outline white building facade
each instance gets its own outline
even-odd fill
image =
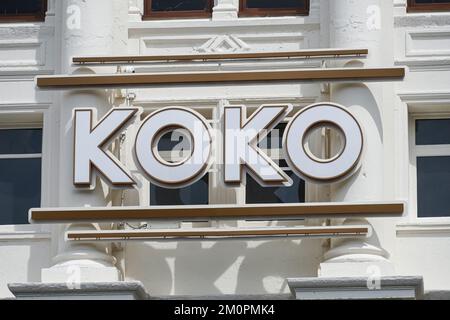
[[[75,296],[108,298],[112,296],[126,298],[164,297],[269,296],[276,298],[427,298],[446,297],[450,287],[450,203],[448,195],[450,184],[450,4],[401,0],[340,0],[280,1],[285,7],[277,8],[277,1],[224,0],[198,1],[88,0],[34,1],[21,12],[10,3],[0,12],[0,200],[0,298],[23,297],[41,298]],[[138,127],[133,125],[112,144],[111,150],[139,181],[134,189],[112,189],[100,175],[93,191],[81,189],[73,185],[73,109],[78,108],[96,108],[99,118],[115,107],[134,106],[143,108],[143,117],[164,107],[183,106],[199,112],[213,128],[221,128],[224,105],[245,105],[250,113],[265,104],[292,104],[295,113],[312,104],[331,101],[349,109],[364,129],[365,147],[359,169],[347,180],[329,184],[316,184],[302,181],[285,165],[280,165],[295,182],[290,188],[262,188],[249,175],[246,186],[224,186],[221,165],[213,165],[205,177],[188,187],[172,190],[153,185],[138,169],[132,157],[133,137]],[[118,223],[28,224],[28,208],[183,206],[187,205],[240,206],[283,203],[403,203],[404,210],[401,216],[309,219],[225,219],[125,221]],[[168,84],[121,88],[46,89],[36,86],[36,77],[58,75],[224,72],[338,68],[402,68],[406,70],[404,79],[368,82],[304,81],[180,84]],[[372,231],[367,238],[308,237],[205,239],[76,243],[64,239],[67,230],[168,230],[337,226],[368,225]],[[318,49],[368,49],[368,56],[209,60],[173,62],[73,64],[72,57],[155,56],[298,52]],[[322,130],[315,141],[315,148],[331,157],[342,141],[327,130]],[[283,160],[283,151],[266,147],[273,159]],[[213,156],[222,157],[218,139],[214,144]]]

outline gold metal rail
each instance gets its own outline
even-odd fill
[[[355,68],[333,69],[307,69],[285,70],[255,71],[219,72],[171,73],[116,74],[72,75],[41,76],[37,77],[37,87],[42,88],[64,89],[71,88],[112,87],[128,87],[162,85],[168,85],[214,83],[232,83],[234,84],[246,82],[294,81],[306,82],[323,81],[331,82],[350,81],[389,81],[402,80],[405,75],[405,69],[400,67],[395,68],[371,68],[365,69]]]
[[[352,217],[384,217],[401,216],[404,211],[404,204],[400,202],[390,203],[316,203],[294,204],[259,205],[236,206],[232,205],[218,206],[213,205],[197,206],[122,207],[92,208],[53,208],[49,209],[41,208],[30,210],[29,217],[31,223],[61,223],[84,222],[99,222],[146,221],[154,219],[172,219],[176,220],[213,218],[234,219],[238,218],[251,219],[264,217],[277,218],[308,218],[331,217],[339,218]]]
[[[111,56],[73,57],[73,64],[127,64],[153,62],[170,61],[209,61],[257,59],[296,58],[325,58],[348,57],[360,57],[368,55],[368,49],[318,49],[316,50],[309,50],[270,52],[246,53],[208,54],[167,55],[135,56]]]
[[[318,237],[322,238],[341,237],[350,237],[367,236],[369,232],[369,227],[353,226],[344,227],[308,227],[286,228],[245,228],[223,229],[216,229],[210,228],[182,230],[135,230],[95,231],[70,231],[66,233],[66,239],[70,241],[112,241],[153,240],[193,239],[209,239],[232,238],[291,237]]]

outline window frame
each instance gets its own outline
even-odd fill
[[[1,126],[0,124],[0,132],[4,130],[31,130],[35,129],[42,130],[42,148],[41,153],[18,153],[0,154],[0,160],[7,159],[11,160],[26,159],[41,159],[41,179],[40,183],[41,185],[40,198],[40,202],[39,206],[42,206],[43,191],[42,187],[43,179],[43,152],[44,144],[43,127],[38,125],[25,125]],[[0,227],[11,226],[6,224],[0,224]],[[28,224],[19,224],[23,226]],[[18,226],[17,224],[13,226]]]
[[[42,1],[41,5],[41,9],[40,11],[33,14],[28,14],[6,15],[0,15],[0,23],[19,22],[43,22],[45,21],[46,13],[48,9],[48,0],[40,0]]]
[[[142,17],[143,20],[167,19],[188,18],[208,18],[212,17],[212,12],[214,5],[214,0],[206,0],[208,5],[206,10],[177,11],[165,11],[155,12],[151,10],[152,6],[152,0],[144,0],[144,13]]]
[[[305,8],[269,8],[271,9],[265,8],[246,8],[247,0],[239,0],[239,16],[246,17],[257,17],[280,16],[286,16],[290,15],[305,16],[309,16],[310,6],[310,0],[305,0],[306,4]]]
[[[422,12],[437,12],[450,11],[450,3],[436,3],[424,4],[416,3],[416,0],[408,0],[407,3],[407,12],[409,13]]]
[[[414,114],[410,114],[409,119],[409,142],[410,174],[409,172],[410,180],[410,185],[409,190],[410,194],[409,198],[411,211],[409,220],[413,221],[438,223],[436,222],[450,223],[450,212],[448,216],[426,217],[419,217],[418,208],[418,184],[417,161],[417,157],[427,157],[450,156],[450,144],[440,145],[416,145],[416,120],[427,120],[450,119],[450,113],[416,113]]]

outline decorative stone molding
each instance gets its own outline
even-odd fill
[[[436,58],[416,59],[418,58],[410,59],[403,59],[395,61],[395,65],[400,66],[405,66],[409,67],[409,72],[421,72],[442,71],[446,71],[450,70],[450,58],[446,57],[444,58]]]
[[[450,103],[450,91],[426,91],[420,92],[415,92],[398,92],[397,94],[401,101],[407,105],[409,111],[414,113],[429,112],[448,112],[448,106]]]
[[[213,53],[230,52],[249,51],[251,48],[243,41],[237,37],[232,35],[221,35],[212,38],[205,43],[201,46],[195,49],[195,51],[205,53]]]
[[[295,299],[300,300],[352,300],[397,299],[418,300],[423,299],[423,277],[407,277],[397,276],[395,277],[382,277],[378,279],[379,283],[379,287],[374,289],[370,289],[372,280],[364,277],[334,278],[301,278],[287,279],[288,284]]]
[[[9,284],[8,287],[17,300],[55,300],[66,299],[89,300],[147,300],[149,296],[141,282],[106,282],[104,283],[82,283],[79,289],[69,289],[66,284],[55,283],[51,284],[37,283],[15,284]]]
[[[450,291],[431,291],[425,293],[424,300],[450,300]]]
[[[449,24],[450,12],[438,12],[430,13],[428,12],[424,13],[406,14],[406,8],[403,15],[399,15],[394,17],[394,28],[409,28],[430,26],[437,27],[443,27],[441,26],[447,27]]]
[[[421,30],[413,31],[407,31],[405,36],[406,50],[405,54],[407,57],[430,56],[450,56],[450,29],[442,30]]]
[[[450,236],[450,223],[425,223],[419,222],[421,223],[405,223],[397,225],[397,237],[419,237],[421,236],[426,237],[446,237]]]
[[[42,41],[34,39],[15,40],[11,39],[6,41],[2,40],[0,42],[0,68],[9,67],[18,67],[22,68],[31,67],[43,67],[46,63],[46,40]],[[14,51],[15,55],[11,55],[11,51]]]
[[[438,28],[419,27],[417,29],[400,31],[403,37],[404,35],[405,41],[403,42],[399,42],[398,54],[395,60],[396,65],[408,66],[411,72],[440,71],[444,71],[449,70],[450,50],[449,51],[450,35],[450,28]]]

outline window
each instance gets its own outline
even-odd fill
[[[305,182],[302,180],[295,174],[287,168],[282,166],[281,169],[283,169],[293,181],[293,185],[289,187],[262,187],[249,175],[247,175],[246,188],[246,204],[258,204],[281,203],[305,203]]]
[[[288,166],[282,155],[282,138],[287,124],[283,122],[273,129],[258,145],[266,154],[268,154],[293,181],[293,185],[289,187],[263,187],[247,173],[246,179],[246,203],[249,204],[285,203],[305,203],[305,182],[296,175]]]
[[[209,174],[206,174],[203,178],[193,184],[183,188],[170,189],[161,187],[150,183],[150,205],[153,206],[178,205],[205,205],[209,203]],[[175,130],[168,132],[161,137],[158,142],[158,152],[162,159],[170,163],[177,163],[190,156],[191,150],[190,142],[188,136],[190,135],[182,129],[175,129]]]
[[[287,15],[309,15],[309,0],[244,0],[240,0],[240,16],[264,16]]]
[[[144,0],[144,19],[176,18],[193,18],[210,17],[212,13],[212,9],[214,5],[214,0]]]
[[[0,201],[1,205],[0,216],[0,225],[28,224],[28,209],[40,206],[41,190],[41,163],[42,141],[42,129],[0,129]]]
[[[407,11],[410,12],[417,12],[438,11],[445,11],[450,10],[450,0],[408,0],[408,6]]]
[[[447,193],[450,189],[450,118],[442,118],[428,119],[414,118],[413,123],[415,136],[413,148],[413,164],[415,164],[417,184],[417,215],[419,218],[442,217],[450,217],[450,198]]]
[[[37,21],[45,21],[45,14],[47,10],[47,0],[0,0],[0,22],[14,22]]]
[[[151,184],[150,187],[150,202],[151,206],[182,205],[207,205],[209,200],[209,195],[208,188],[209,178],[206,174],[202,179],[191,185],[187,187],[174,189],[168,189],[164,188]]]

